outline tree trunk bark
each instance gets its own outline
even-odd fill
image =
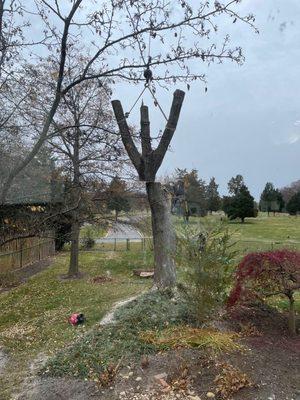
[[[296,327],[295,312],[294,303],[294,299],[293,295],[287,297],[289,297],[289,331],[291,335],[295,335],[296,333]]]
[[[73,182],[71,190],[71,197],[73,205],[76,206],[77,204],[77,209],[72,210],[72,217],[71,240],[71,247],[69,268],[68,275],[71,277],[78,276],[79,272],[79,246],[80,224],[80,212],[79,210],[81,193],[80,178],[80,172],[79,149],[79,142],[80,132],[79,128],[77,128],[74,140],[73,149],[73,153],[72,162],[74,171],[73,172]]]
[[[78,261],[79,257],[79,243],[80,225],[78,221],[74,220],[72,224],[71,233],[71,244],[70,259],[68,275],[70,277],[78,276],[79,272],[79,265]]]
[[[147,182],[146,185],[147,193],[151,211],[152,219],[152,227],[154,251],[154,263],[155,265],[154,280],[155,285],[160,289],[174,286],[176,282],[176,274],[174,258],[175,254],[175,236],[171,220],[170,205],[170,199],[168,193],[164,190],[159,182]]]

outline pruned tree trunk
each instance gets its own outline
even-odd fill
[[[151,210],[152,220],[152,226],[154,250],[154,262],[155,266],[154,273],[154,283],[159,288],[170,287],[175,285],[176,281],[176,274],[174,258],[175,246],[175,235],[171,219],[170,206],[170,197],[159,182],[147,182],[146,186],[148,198]]]
[[[72,223],[71,234],[71,242],[70,259],[68,275],[69,277],[73,277],[78,276],[79,272],[79,241],[80,229],[80,225],[79,221],[75,219]]]
[[[185,93],[180,90],[176,90],[173,96],[173,100],[168,120],[157,148],[153,150],[152,145],[148,107],[142,104],[140,109],[141,121],[141,130],[140,134],[141,144],[141,153],[138,149],[133,139],[125,117],[121,103],[117,100],[113,101],[112,104],[121,135],[122,141],[131,161],[138,173],[140,180],[146,182],[147,193],[152,215],[152,227],[154,247],[154,255],[155,265],[154,282],[158,288],[165,288],[173,286],[176,282],[175,264],[174,261],[175,241],[171,219],[170,202],[166,193],[159,182],[155,182],[157,172],[162,163],[176,129]]]

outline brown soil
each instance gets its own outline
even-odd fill
[[[102,284],[104,283],[111,282],[114,280],[110,277],[106,276],[96,276],[91,279],[91,282],[95,284]]]

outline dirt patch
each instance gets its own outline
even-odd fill
[[[87,400],[99,398],[99,389],[94,384],[81,381],[52,378],[44,378],[42,379],[36,379],[26,383],[26,387],[24,384],[23,392],[13,397],[14,400],[71,400]]]
[[[70,281],[83,279],[87,274],[82,272],[78,272],[78,274],[74,275],[71,276],[67,274],[63,274],[59,276],[59,279],[63,281],[67,280]]]
[[[215,393],[215,378],[220,372],[218,365],[224,361],[245,373],[254,383],[254,387],[244,388],[231,397],[236,400],[300,400],[300,377],[296,367],[300,365],[300,353],[292,350],[297,339],[292,339],[292,343],[287,344],[287,339],[283,342],[271,341],[266,345],[261,346],[261,339],[258,346],[255,339],[244,339],[243,344],[250,349],[245,353],[236,353],[229,355],[224,354],[218,358],[210,357],[202,351],[193,349],[183,349],[173,350],[148,357],[146,365],[142,362],[124,367],[118,374],[114,383],[104,388],[90,382],[57,378],[46,378],[38,379],[28,383],[25,391],[15,399],[22,400],[65,400],[69,399],[80,400],[90,400],[94,399],[109,400],[164,400],[187,399],[192,400],[207,399],[207,393]],[[169,386],[168,391],[157,379],[157,375],[162,375]]]
[[[288,335],[288,318],[286,314],[280,312],[275,309],[264,304],[250,305],[249,306],[243,305],[229,309],[226,317],[225,318],[230,324],[231,328],[235,330],[240,331],[244,326],[248,325],[255,326],[257,330],[263,334],[270,335]]]
[[[0,375],[4,372],[6,365],[8,361],[8,357],[4,351],[0,348]]]
[[[112,278],[108,276],[96,276],[91,279],[91,283],[96,284],[103,284],[109,282],[113,282],[113,278]]]

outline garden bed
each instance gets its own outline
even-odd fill
[[[205,399],[209,393],[217,398],[244,400],[264,400],[268,399],[285,400],[297,399],[300,394],[299,375],[294,369],[300,362],[300,337],[289,337],[285,328],[285,315],[268,307],[243,309],[241,315],[217,321],[210,325],[219,326],[219,329],[210,327],[198,330],[194,328],[177,328],[182,324],[192,325],[193,321],[189,320],[186,306],[177,296],[173,297],[168,293],[150,292],[118,310],[115,325],[96,328],[81,340],[50,360],[43,369],[41,382],[47,382],[55,376],[59,379],[75,379],[87,380],[89,389],[92,385],[102,400],[126,399]],[[262,321],[267,328],[270,324],[273,320],[272,331],[262,329]],[[240,388],[230,395],[231,387]],[[183,340],[186,331],[187,340]],[[226,395],[221,396],[222,389]]]

